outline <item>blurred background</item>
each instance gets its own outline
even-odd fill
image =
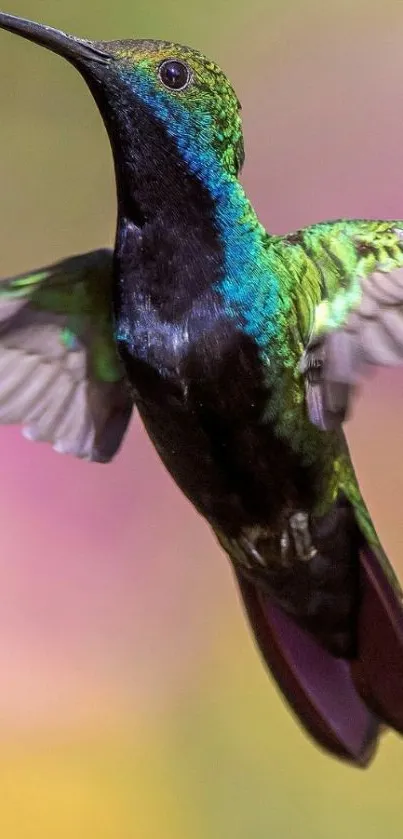
[[[403,741],[388,733],[373,766],[363,774],[323,756],[302,734],[263,669],[247,629],[229,567],[208,530],[167,476],[136,420],[116,462],[108,467],[81,464],[23,440],[15,428],[0,431],[0,834],[12,839],[206,839],[374,837],[402,838]],[[351,216],[403,218],[403,6],[399,0],[338,0],[334,3],[294,0],[205,0],[201,5],[178,0],[146,2],[21,0],[5,9],[91,38],[152,37],[186,42],[205,51],[228,71],[243,104],[247,158],[243,180],[264,224],[274,232],[285,232],[321,219]],[[78,74],[59,58],[6,33],[0,33],[0,274],[7,275],[70,254],[113,242],[115,218],[114,182],[107,139],[93,102]],[[387,551],[403,576],[402,463],[403,376],[386,372],[376,377],[361,397],[348,433],[362,486]]]

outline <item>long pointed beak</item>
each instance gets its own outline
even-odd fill
[[[76,38],[59,30],[8,14],[0,13],[0,28],[4,29],[19,35],[48,49],[73,62],[96,62],[105,64],[113,60],[113,55],[103,50],[93,42]]]

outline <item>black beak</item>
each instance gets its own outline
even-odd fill
[[[113,60],[113,55],[104,51],[93,42],[80,39],[48,26],[0,12],[0,28],[4,29],[17,34],[50,50],[76,64],[94,62],[105,64]]]

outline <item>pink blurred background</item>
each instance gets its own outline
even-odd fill
[[[0,536],[0,834],[10,838],[201,839],[280,836],[330,839],[343,836],[402,838],[403,742],[388,734],[370,771],[361,774],[322,755],[302,734],[265,673],[248,632],[227,562],[207,529],[167,476],[136,418],[116,463],[107,467],[81,464],[23,440],[16,429],[0,430]],[[63,5],[44,0],[22,0],[6,10],[95,38],[156,36],[188,43],[208,53],[229,73],[243,104],[247,159],[243,180],[264,224],[273,232],[283,232],[322,219],[342,216],[403,218],[403,5],[395,0],[344,0],[330,5],[292,0],[207,1],[196,7],[179,0],[156,0],[151,6],[126,2],[83,4],[75,0]],[[0,32],[0,170],[1,274],[5,275],[113,241],[115,217],[113,172],[107,140],[93,103],[80,78],[57,57]],[[366,386],[348,432],[361,483],[386,548],[403,578],[402,461],[403,374],[385,371]]]

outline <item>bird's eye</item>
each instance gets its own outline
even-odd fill
[[[182,91],[189,85],[192,75],[188,66],[184,62],[177,60],[170,59],[163,61],[159,68],[159,77],[164,86],[175,91]]]

